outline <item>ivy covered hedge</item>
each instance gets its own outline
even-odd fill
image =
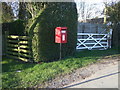
[[[68,43],[64,44],[62,44],[62,58],[63,58],[67,56],[72,55],[75,51],[77,39],[77,13],[76,4],[72,2],[59,2],[61,3],[56,2],[54,3],[47,3],[45,8],[42,10],[41,11],[38,16],[34,19],[32,19],[28,20],[28,22],[26,26],[27,27],[26,29],[28,33],[28,34],[31,38],[31,42],[32,50],[35,63],[36,62],[45,61],[45,62],[57,60],[59,59],[59,44],[57,43],[55,43],[55,28],[58,27],[68,27]]]
[[[6,23],[2,23],[2,30],[3,34],[5,31],[9,31],[9,34],[20,35],[25,35],[25,23],[24,25],[25,21],[20,20],[16,20],[16,21]]]

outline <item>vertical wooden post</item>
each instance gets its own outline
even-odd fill
[[[31,36],[28,35],[28,46],[29,54],[29,58],[28,62],[32,62],[33,63],[34,62],[34,58],[32,53],[32,49],[31,44],[32,46],[32,40]]]
[[[18,58],[20,58],[20,36],[18,36]]]
[[[98,34],[98,25],[96,25],[95,28],[96,34]],[[96,35],[96,39],[100,37],[99,35]]]
[[[28,36],[28,40],[26,41],[28,41],[28,45],[29,55],[29,60],[27,61],[31,61],[31,52],[32,50],[30,48],[30,38]]]
[[[5,53],[7,56],[7,51],[8,45],[7,47],[8,43],[8,38],[9,32],[7,31],[5,31],[5,42],[4,40],[5,46]]]
[[[106,24],[106,18],[107,20],[106,14],[107,10],[105,6],[104,13],[104,24]]]
[[[86,32],[85,31],[85,22],[82,26],[82,33]],[[82,36],[82,39],[84,39],[84,36]]]

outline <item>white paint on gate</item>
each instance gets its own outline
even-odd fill
[[[77,43],[77,47],[76,48],[77,50],[82,49],[86,49],[91,50],[97,48],[97,49],[101,49],[101,48],[106,50],[108,47],[108,34],[100,34],[86,33],[78,33],[77,36],[78,34]],[[86,37],[84,38],[79,38],[79,36],[82,37]]]

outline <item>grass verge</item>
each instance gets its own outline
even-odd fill
[[[50,80],[60,74],[65,74],[69,73],[78,68],[86,66],[93,63],[97,62],[97,60],[105,56],[114,55],[119,54],[117,50],[113,49],[108,49],[110,50],[102,50],[86,51],[88,50],[84,51],[78,52],[73,56],[68,57],[65,59],[53,62],[37,64],[24,63],[14,60],[6,58],[3,58],[2,65],[2,82],[3,88],[20,88],[33,87],[37,85],[41,84],[46,81]]]

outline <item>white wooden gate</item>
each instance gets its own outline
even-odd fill
[[[107,49],[108,47],[108,38],[107,40],[108,34],[100,34],[86,33],[78,33],[77,36],[78,36],[77,39],[77,45],[76,49],[86,49],[90,50],[95,49]]]

